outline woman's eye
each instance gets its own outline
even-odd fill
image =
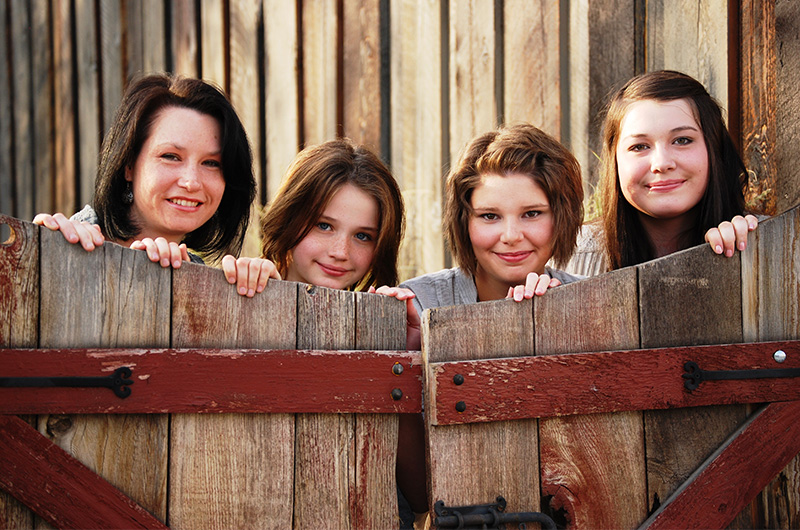
[[[649,147],[645,144],[635,144],[631,146],[630,146],[628,150],[634,152],[639,152],[644,150],[648,148]]]
[[[173,153],[165,153],[161,155],[161,159],[162,158],[169,160],[175,160],[175,161],[179,160],[179,156]]]
[[[324,230],[326,231],[331,229],[332,228],[330,224],[328,223],[323,222],[319,222],[318,224],[317,222],[317,227],[322,230]]]
[[[682,146],[691,144],[693,141],[693,139],[688,137],[680,137],[675,140],[675,143]]]
[[[213,160],[208,160],[203,163],[205,165],[209,167],[216,168],[221,168],[221,161],[215,160],[211,159]]]
[[[362,241],[367,242],[372,240],[372,238],[369,234],[361,232],[362,233],[358,233],[354,236],[360,241]]]
[[[491,213],[485,213],[478,216],[486,220],[496,220],[499,218],[497,214]]]
[[[533,211],[529,211],[524,214],[524,217],[529,218],[534,218],[539,216],[542,212],[541,211],[531,210]]]

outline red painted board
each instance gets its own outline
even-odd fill
[[[168,527],[110,484],[16,416],[0,415],[0,486],[34,511],[55,528],[80,528],[131,529],[135,528],[164,529]]]
[[[435,380],[433,390],[434,404],[429,412],[433,423],[441,425],[620,411],[675,408],[717,404],[774,402],[800,399],[800,378],[755,379],[728,381],[707,381],[691,392],[684,387],[684,364],[690,360],[696,362],[702,370],[727,370],[800,368],[800,341],[781,342],[668,348],[468,361],[431,364]],[[786,353],[786,360],[779,364],[772,356],[778,349]],[[454,378],[458,373],[464,377],[463,385],[455,385]],[[460,401],[466,406],[462,413],[456,406]]]
[[[751,416],[746,423],[697,470],[640,528],[650,530],[679,528],[692,529],[726,528],[743,508],[757,496],[763,489],[800,451],[800,401],[771,403]]]
[[[310,412],[339,413],[408,413],[421,411],[422,374],[420,352],[283,350],[162,349],[56,349],[22,350],[0,349],[0,377],[108,376],[120,367],[127,366],[133,370],[130,396],[121,400],[109,388],[0,388],[0,414],[77,413],[289,413]],[[392,398],[394,388],[403,392],[399,401]],[[393,367],[396,363],[404,368],[400,375],[394,374]]]

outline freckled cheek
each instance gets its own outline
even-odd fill
[[[367,248],[361,248],[351,251],[351,259],[360,274],[365,274],[371,265],[375,255],[375,246]]]
[[[485,226],[479,227],[471,223],[468,231],[471,243],[475,251],[486,250],[490,249],[500,237],[499,233],[495,234],[495,231]]]

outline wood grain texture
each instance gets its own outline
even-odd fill
[[[213,527],[218,528],[286,528],[292,525],[292,486],[294,479],[294,417],[289,414],[246,414],[197,415],[177,414],[172,416],[170,444],[170,525],[181,528]],[[220,270],[186,263],[173,275],[173,347],[295,348],[297,285],[287,282],[271,281],[263,292],[252,298],[241,297],[225,279]]]
[[[342,67],[343,83],[343,123],[344,135],[359,144],[364,144],[380,156],[382,103],[381,94],[381,71],[380,0],[367,0],[362,2],[344,2],[343,21],[343,63]]]
[[[199,29],[196,24],[198,4],[192,0],[173,0],[172,5],[171,18],[169,22],[172,27],[172,40],[171,45],[173,72],[179,74],[195,77],[199,74],[198,37]]]
[[[352,525],[350,509],[352,493],[349,488],[356,474],[355,433],[356,418],[352,415],[314,414],[301,414],[296,416],[294,516],[295,528],[348,528]],[[356,322],[355,317],[356,304],[352,293],[320,287],[301,285],[298,294],[298,306],[297,348],[315,348],[326,347],[342,349],[355,347]]]
[[[800,208],[795,207],[783,215],[762,222],[748,242],[748,250],[742,254],[743,312],[744,340],[767,341],[774,337],[793,339],[800,337],[800,304],[796,295],[800,290],[800,275],[796,265],[800,257]],[[760,525],[765,528],[792,528],[800,525],[800,457],[795,457],[764,490],[761,497],[762,507]]]
[[[167,529],[164,524],[96,474],[17,417],[3,415],[0,419],[0,486],[11,491],[49,523],[58,528],[134,528]]]
[[[40,235],[41,259],[41,318],[40,347],[152,347],[169,345],[170,272],[149,261],[144,252],[131,250],[108,242],[88,254],[80,246],[68,244],[60,233],[42,229]],[[166,415],[84,415],[68,416],[39,416],[39,430],[161,520],[166,520],[167,454],[168,421]]]
[[[316,145],[336,138],[338,130],[338,104],[339,90],[337,74],[339,59],[338,25],[337,2],[318,2],[311,0],[301,0],[302,62],[303,73],[302,102],[303,114],[302,119],[304,136],[301,140],[303,146]]]
[[[401,281],[441,269],[445,266],[441,224],[442,186],[445,170],[444,152],[449,152],[443,129],[442,87],[447,80],[443,79],[440,4],[434,0],[402,0],[390,2],[390,19],[391,139],[391,169],[402,190],[406,211],[406,234],[401,244],[399,274]]]
[[[103,69],[102,82],[102,131],[104,136],[113,122],[127,80],[123,67],[125,60],[123,56],[123,37],[124,33],[122,25],[122,0],[112,0],[99,3],[100,29],[100,58]]]
[[[39,229],[32,224],[0,214],[0,225],[9,229],[9,239],[0,243],[0,347],[35,348],[38,344],[39,277]],[[0,491],[0,528],[33,528],[33,515],[30,510],[4,491]],[[35,423],[35,418],[23,418],[28,422]]]
[[[477,0],[468,0],[462,1],[450,0],[449,54],[450,126],[449,130],[450,142],[449,154],[452,161],[457,160],[465,145],[474,137],[489,131],[496,127],[498,120],[496,85],[495,6],[493,2]]]
[[[76,30],[81,37],[76,39],[77,73],[77,130],[78,164],[77,173],[78,187],[77,208],[81,205],[89,203],[94,195],[94,186],[101,139],[99,60],[97,43],[99,38],[96,31],[96,19],[97,15],[94,2],[86,0],[78,0],[75,4],[75,20]]]
[[[0,159],[5,163],[0,164],[0,213],[7,215],[14,215],[13,207],[15,199],[12,189],[12,181],[14,177],[14,168],[11,163],[12,157],[12,134],[13,126],[12,104],[13,100],[11,66],[10,68],[11,57],[10,50],[6,39],[0,39]],[[9,9],[0,9],[0,27],[8,27]],[[1,232],[0,240],[5,240],[6,232]]]
[[[559,4],[555,2],[531,2],[527,0],[512,0],[504,2],[503,12],[504,72],[503,86],[504,96],[503,122],[510,123],[521,121],[531,123],[557,139],[561,137],[561,100],[560,22]]]
[[[128,34],[125,44],[126,56],[126,62],[124,66],[126,70],[126,79],[130,80],[147,74],[166,71],[166,47],[165,4],[157,0],[140,0],[136,2],[128,2],[124,5]]]
[[[35,182],[33,160],[33,124],[30,110],[33,96],[31,83],[32,67],[29,54],[32,38],[30,4],[23,0],[9,3],[11,40],[14,45],[11,50],[12,91],[13,97],[13,132],[15,157],[13,170],[15,187],[14,212],[6,212],[22,219],[32,219],[34,214]]]
[[[650,529],[685,528],[690,529],[723,528],[731,524],[737,516],[771,479],[779,471],[800,452],[800,424],[796,421],[800,411],[800,401],[781,403],[771,403],[752,415],[744,425],[711,456],[666,503],[641,526]]]
[[[206,0],[200,4],[200,14],[201,26],[200,30],[201,50],[201,66],[203,79],[211,82],[222,89],[227,91],[226,61],[226,47],[225,18],[226,12],[223,0]],[[255,16],[252,22],[257,22]],[[258,40],[253,38],[254,43]]]
[[[492,502],[501,494],[508,502],[507,512],[540,510],[537,421],[527,420],[481,424],[441,426],[432,425],[426,417],[428,438],[431,505],[440,500],[450,507]],[[485,303],[436,308],[425,312],[423,316],[423,357],[431,362],[531,355],[533,348],[533,322],[531,301],[516,303],[505,300]],[[426,380],[430,381],[431,374],[426,374]]]
[[[646,478],[644,454],[644,436],[640,412],[614,413],[544,419],[539,421],[540,451],[543,498],[549,500],[547,508],[554,514],[563,513],[567,521],[576,528],[632,528],[645,518],[646,510]],[[633,269],[624,269],[555,289],[534,300],[535,334],[536,356],[606,349],[611,347],[636,348],[638,339],[636,275]]]
[[[54,58],[49,37],[51,21],[51,4],[46,0],[33,0],[29,2],[31,13],[31,42],[32,46],[30,87],[33,106],[31,117],[32,133],[31,140],[24,139],[23,141],[31,141],[35,149],[33,160],[35,212],[56,211],[58,202],[55,196],[54,182],[56,173],[53,152],[49,149],[39,149],[38,146],[51,145],[55,136],[53,114],[53,80],[50,68]],[[17,180],[19,186],[27,187],[28,183]],[[14,69],[14,76],[26,75]],[[33,219],[19,214],[22,219]],[[17,147],[21,147],[18,142]]]
[[[56,196],[55,211],[68,212],[75,210],[77,199],[76,194],[77,170],[76,163],[77,149],[76,145],[75,124],[77,119],[74,104],[74,72],[71,61],[74,51],[71,36],[71,26],[72,22],[69,2],[58,2],[52,8],[53,54],[53,98],[54,129],[58,132],[54,140],[54,164],[58,169],[55,175],[55,192]]]
[[[797,139],[800,134],[800,127],[797,122],[798,104],[800,97],[800,89],[798,85],[798,69],[800,69],[800,43],[797,38],[800,27],[800,11],[795,3],[785,0],[775,1],[775,46],[776,54],[775,65],[776,69],[775,116],[775,126],[774,133],[776,137],[773,158],[775,165],[775,213],[780,213],[800,203],[800,188],[793,165],[798,155]]]
[[[637,266],[639,275],[641,342],[643,348],[682,345],[720,344],[742,342],[742,294],[739,255],[729,258],[715,255],[706,244]],[[746,418],[746,408],[742,405],[730,405],[645,412],[645,423],[649,496],[650,507],[656,506],[671,494]],[[742,514],[734,525],[748,527],[749,514]],[[703,425],[703,430],[697,430],[696,425]],[[686,306],[691,299],[691,307]]]
[[[264,138],[266,154],[265,179],[266,201],[273,197],[278,188],[289,165],[296,155],[300,141],[298,46],[298,15],[296,3],[279,0],[265,0],[263,4],[265,33],[264,65],[265,77],[265,125]]]

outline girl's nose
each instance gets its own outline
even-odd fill
[[[335,237],[329,249],[329,255],[334,258],[338,260],[347,260],[349,251],[348,246],[348,239],[346,235],[342,233],[342,235]]]
[[[507,219],[503,227],[503,231],[501,235],[501,242],[510,244],[518,242],[522,236],[522,231],[520,230],[516,220],[512,219]]]
[[[653,149],[651,159],[651,172],[656,173],[662,173],[671,170],[675,168],[675,160],[670,149],[662,146],[655,146]]]

